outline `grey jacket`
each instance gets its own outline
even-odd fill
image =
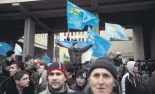
[[[45,90],[42,92],[38,94],[51,94],[48,88],[48,87],[47,85],[46,90]],[[67,84],[64,84],[68,87],[67,88],[68,93],[74,93],[76,91],[69,89],[69,88]]]

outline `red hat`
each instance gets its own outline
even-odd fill
[[[48,68],[47,75],[48,78],[49,73],[54,70],[58,70],[62,72],[67,79],[67,77],[65,65],[61,63],[55,62],[56,63],[52,63]]]

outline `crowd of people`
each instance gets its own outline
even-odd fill
[[[24,62],[16,61],[15,58],[15,52],[11,50],[7,52],[7,57],[0,62],[0,94],[155,94],[155,66],[154,62],[148,69],[148,72],[143,73],[140,67],[140,62],[132,61],[128,61],[124,58],[120,52],[113,54],[112,52],[108,53],[106,57],[101,57],[92,62],[91,61],[87,61],[83,63],[81,61],[81,54],[94,45],[92,44],[85,48],[79,49],[77,43],[74,43],[72,48],[69,49],[69,53],[72,61],[66,63],[54,62],[48,63],[48,64],[38,60],[38,61],[34,60],[33,56],[27,55]]]

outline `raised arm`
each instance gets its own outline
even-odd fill
[[[67,47],[62,44],[58,42],[55,43],[58,45],[58,46],[67,48],[69,47]]]
[[[81,48],[81,51],[84,52],[86,51],[94,45],[94,43],[91,44],[83,48]]]

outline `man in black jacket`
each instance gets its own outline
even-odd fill
[[[0,94],[5,94],[3,93],[8,94],[18,94],[15,81],[13,76],[18,72],[23,71],[21,70],[25,70],[24,69],[23,63],[22,63],[18,61],[15,61],[11,64],[10,68],[9,73],[10,71],[10,77],[7,78],[0,83]],[[30,92],[34,91],[34,88],[32,84],[30,83],[32,85],[30,86],[25,89],[24,88],[24,92],[28,92],[31,94],[33,93],[30,93]],[[22,72],[21,73],[17,73],[23,75],[28,73]]]
[[[78,70],[76,76],[76,83],[71,86],[72,89],[78,92],[84,92],[85,88],[86,88],[87,82],[88,70],[83,68],[83,69]],[[86,93],[86,92],[85,91],[85,93]]]
[[[56,42],[56,44],[62,47],[68,48],[68,50],[70,57],[70,62],[74,65],[75,71],[75,76],[77,71],[81,66],[82,64],[81,59],[82,53],[86,52],[86,51],[94,45],[94,43],[91,44],[83,48],[79,48],[79,46],[77,42],[73,43],[73,47],[71,48],[69,48],[65,46],[60,43]]]
[[[155,62],[152,62],[148,64],[148,68],[151,76],[149,79],[150,80],[147,80],[142,83],[141,84],[138,88],[137,94],[155,94],[155,82],[154,84],[155,80]]]
[[[5,59],[1,61],[0,62],[0,77],[3,81],[7,76],[8,78],[10,74],[9,73],[10,66],[14,60],[15,58],[15,52],[13,50],[9,50],[7,53],[7,55],[6,59]],[[1,81],[0,80],[0,82],[1,82]]]

